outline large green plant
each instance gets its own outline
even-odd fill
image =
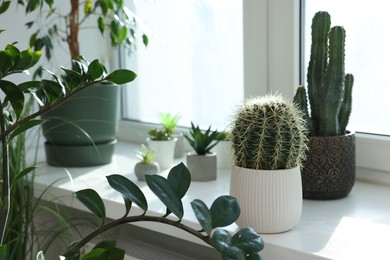
[[[198,125],[196,127],[191,121],[191,127],[189,131],[189,134],[185,134],[184,136],[195,151],[198,155],[205,155],[209,153],[210,153],[211,149],[220,141],[220,136],[218,131],[217,130],[213,131],[211,131],[211,125],[207,130],[203,131],[202,131]]]
[[[352,90],[354,79],[353,74],[345,74],[344,62],[345,56],[345,39],[346,33],[344,28],[340,26],[335,26],[331,28],[331,18],[328,12],[319,11],[314,15],[312,22],[312,38],[310,58],[307,75],[307,93],[304,87],[299,87],[294,98],[295,102],[303,109],[312,136],[330,136],[345,135],[351,111],[352,95]],[[310,104],[310,114],[309,116],[308,107],[307,94]]]
[[[124,5],[125,0],[87,0],[83,1],[77,0],[60,1],[48,0],[18,0],[18,3],[24,5],[26,13],[37,13],[36,18],[26,24],[27,28],[35,28],[30,38],[30,46],[36,50],[45,50],[46,57],[50,60],[55,42],[62,41],[66,43],[68,47],[70,55],[70,60],[74,60],[78,58],[80,54],[80,45],[79,38],[81,30],[91,27],[91,24],[95,24],[95,28],[99,30],[103,36],[107,33],[110,37],[112,46],[115,47],[120,45],[129,49],[134,49],[136,45],[137,27],[137,21],[134,14]],[[148,45],[148,39],[146,35],[142,33],[143,44]]]
[[[234,150],[235,162],[237,166],[245,168],[267,170],[288,169],[301,166],[304,158],[307,147],[307,142],[305,122],[299,109],[293,103],[278,95],[269,95],[244,101],[238,108],[234,116],[231,133],[232,146]]]
[[[110,175],[107,179],[112,188],[122,194],[126,211],[124,216],[111,222],[105,223],[105,208],[102,200],[96,191],[89,189],[76,192],[76,197],[93,213],[100,219],[100,224],[96,230],[73,244],[63,255],[68,259],[123,259],[124,251],[118,248],[111,242],[102,243],[85,256],[81,257],[78,250],[94,237],[108,229],[126,223],[141,221],[150,221],[168,224],[184,230],[198,237],[218,250],[224,259],[260,259],[258,252],[263,249],[264,243],[252,228],[242,229],[232,236],[228,231],[218,228],[232,224],[238,217],[240,213],[240,208],[235,198],[228,196],[222,196],[216,199],[209,209],[201,200],[194,200],[191,204],[202,229],[197,231],[181,223],[184,214],[183,205],[181,200],[190,186],[191,178],[187,168],[182,163],[171,170],[167,179],[157,175],[146,176],[146,181],[148,186],[167,207],[166,215],[160,216],[150,216],[146,214],[148,205],[145,197],[139,188],[129,180],[120,175]],[[47,71],[52,78],[39,81],[30,81],[17,84],[5,79],[10,75],[26,71],[36,64],[41,56],[41,52],[34,52],[30,50],[21,51],[12,45],[7,45],[5,49],[0,51],[0,88],[5,96],[0,102],[0,137],[2,156],[2,165],[1,176],[2,186],[0,224],[0,259],[7,259],[7,250],[10,242],[5,240],[5,234],[8,228],[10,207],[14,199],[11,191],[18,181],[29,174],[34,168],[23,169],[11,179],[10,170],[10,160],[9,148],[10,142],[22,134],[27,130],[41,124],[43,120],[39,116],[57,107],[80,91],[97,83],[106,81],[118,84],[122,84],[132,81],[136,76],[134,72],[127,70],[117,70],[107,74],[104,66],[97,59],[90,63],[86,61],[74,61],[74,70],[63,68],[63,75],[59,76]],[[23,114],[25,103],[25,95],[32,95],[38,105],[37,110],[27,115]],[[128,216],[133,202],[146,212],[138,216]],[[166,217],[173,213],[179,220],[171,220]],[[43,253],[39,253],[37,259],[44,259]]]

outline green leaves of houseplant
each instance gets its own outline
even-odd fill
[[[125,201],[126,213],[122,218],[103,225],[86,237],[91,239],[102,232],[112,227],[127,223],[139,221],[150,221],[168,224],[184,230],[198,237],[215,248],[220,252],[223,259],[261,259],[257,252],[262,250],[264,246],[264,242],[253,229],[249,228],[242,229],[232,236],[228,231],[218,228],[231,225],[240,216],[240,208],[236,199],[227,195],[218,197],[212,204],[210,210],[202,200],[194,200],[191,204],[197,219],[203,230],[198,231],[186,226],[181,223],[184,214],[183,205],[181,200],[185,195],[191,183],[191,174],[182,162],[171,169],[167,178],[157,175],[148,175],[146,178],[147,185],[167,208],[167,213],[162,216],[151,216],[147,215],[147,202],[141,190],[132,182],[125,177],[120,175],[109,175],[107,179],[112,188],[120,192]],[[105,213],[104,205],[100,196],[88,189],[76,192],[76,197],[93,213],[104,221]],[[132,202],[144,210],[144,214],[133,216],[128,216]],[[74,245],[64,256],[70,256],[75,254],[83,244],[89,242],[84,239]],[[92,257],[102,253],[104,249],[100,249],[87,255]],[[176,221],[166,218],[172,212],[180,221]],[[114,252],[120,255],[120,250]],[[109,259],[122,259],[120,258],[106,258]],[[84,258],[87,259],[96,259],[94,258]]]

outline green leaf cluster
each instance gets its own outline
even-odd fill
[[[258,254],[264,247],[264,242],[253,229],[249,228],[242,229],[232,236],[230,233],[222,228],[230,225],[236,221],[240,214],[240,208],[236,199],[230,196],[226,195],[218,197],[212,204],[210,208],[201,200],[194,200],[191,205],[195,215],[202,229],[198,231],[182,224],[181,221],[184,215],[182,200],[190,186],[191,180],[191,174],[182,162],[171,169],[166,179],[159,175],[146,175],[146,183],[149,188],[159,199],[166,207],[166,213],[162,216],[147,216],[148,203],[143,193],[138,186],[122,175],[111,175],[106,177],[111,187],[122,195],[126,209],[122,218],[106,223],[105,207],[102,199],[97,192],[91,189],[82,190],[75,193],[77,198],[96,216],[100,219],[101,226],[86,237],[91,239],[108,229],[125,223],[129,223],[137,221],[152,221],[171,225],[184,230],[198,237],[213,247],[220,252],[223,259],[261,259]],[[90,253],[79,259],[123,259],[122,252],[116,248],[114,243],[110,241],[109,245],[98,249],[93,249]],[[63,256],[69,257],[79,255],[79,249],[89,240],[83,239],[73,245]],[[135,204],[145,212],[138,216],[128,216],[133,202]],[[115,254],[115,258],[97,258],[97,255],[110,253]],[[171,213],[177,217],[178,221],[167,218]],[[113,251],[108,252],[107,248]]]
[[[171,134],[168,133],[165,128],[163,129],[151,128],[148,133],[151,139],[151,140],[164,141],[171,140],[172,138]]]
[[[136,154],[137,158],[139,158],[142,163],[146,164],[150,164],[154,162],[154,158],[155,150],[151,149],[152,148],[145,146],[143,143],[141,146],[141,150],[138,150]]]
[[[169,113],[160,114],[161,125],[162,123],[163,127],[168,134],[173,135],[178,122],[180,120],[180,116],[178,115],[173,116]]]
[[[196,126],[191,122],[190,134],[185,134],[184,136],[188,141],[191,146],[195,151],[198,155],[205,155],[210,152],[210,151],[220,140],[220,136],[218,131],[217,130],[213,131],[211,131],[211,125],[206,131],[202,131],[198,125]]]

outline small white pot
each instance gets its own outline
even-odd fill
[[[135,166],[134,171],[136,176],[139,181],[145,181],[145,175],[150,174],[158,174],[159,172],[159,166],[157,162],[154,162],[150,164],[142,163],[143,162],[138,162]]]
[[[173,165],[174,157],[175,143],[176,145],[177,138],[173,138],[172,140],[166,140],[162,141],[152,140],[149,138],[147,138],[147,142],[149,147],[155,151],[154,160],[155,161],[159,164],[160,170],[168,169],[169,168]]]
[[[204,155],[198,155],[195,153],[188,153],[186,157],[187,163],[187,167],[191,174],[191,180],[194,181],[209,181],[216,180],[217,174],[217,156],[215,153],[211,153]]]
[[[302,194],[301,172],[299,166],[293,169],[268,171],[248,169],[239,167],[234,165],[232,169],[230,188],[230,195],[238,199],[241,209],[241,214],[236,223],[240,228],[248,227],[252,227],[259,233],[278,233],[287,231],[296,226],[299,221],[301,216],[303,199]]]
[[[218,144],[211,150],[217,154],[217,168],[220,169],[231,169],[233,165],[233,152],[232,145],[231,141],[223,140],[218,142]]]

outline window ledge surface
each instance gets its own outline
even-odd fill
[[[349,197],[343,199],[330,201],[318,201],[304,200],[301,220],[296,227],[287,232],[278,234],[260,234],[267,245],[261,254],[266,259],[295,259],[299,260],[312,259],[390,259],[390,252],[387,247],[390,234],[390,208],[389,204],[390,188],[385,186],[357,181]],[[103,197],[106,207],[107,217],[113,219],[121,217],[124,212],[124,205],[121,195],[110,188],[105,176],[113,174],[121,174],[133,181],[141,188],[148,200],[149,206],[149,214],[165,214],[165,207],[148,188],[145,183],[137,181],[133,171],[136,162],[135,151],[140,146],[122,142],[117,145],[112,164],[96,167],[68,168],[52,167],[47,165],[43,162],[38,165],[39,169],[35,181],[37,197],[50,184],[50,190],[45,193],[44,199],[57,202],[64,205],[85,211],[89,211],[71,195],[74,191],[86,188],[93,188]],[[182,199],[185,213],[183,223],[195,227],[199,227],[190,204],[195,199],[202,199],[209,207],[218,196],[229,194],[230,170],[218,170],[217,181],[205,182],[192,182],[187,195]],[[165,225],[150,223],[141,223],[139,226],[201,244],[204,242],[181,231]],[[226,229],[233,232],[238,230],[237,225],[233,224]],[[135,205],[130,213],[135,214],[142,213]],[[165,177],[168,173],[168,169],[160,173]],[[175,161],[178,163],[186,159]]]

